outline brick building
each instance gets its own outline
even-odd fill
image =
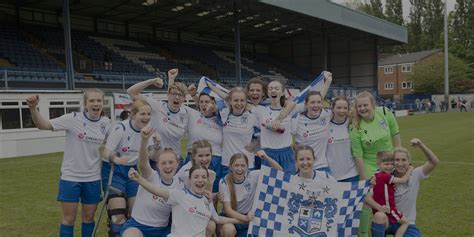
[[[430,50],[398,55],[393,55],[380,58],[378,64],[378,93],[380,97],[398,100],[403,99],[403,95],[408,94],[412,94],[413,92],[414,81],[410,80],[409,76],[416,73],[416,65],[419,64],[437,54],[442,53],[441,49]]]

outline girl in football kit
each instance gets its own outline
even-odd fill
[[[39,96],[35,95],[27,98],[27,103],[31,113],[33,121],[39,129],[58,131],[62,130],[66,131],[66,137],[64,155],[61,170],[58,195],[57,199],[61,202],[61,206],[63,215],[60,227],[60,236],[74,236],[74,225],[77,213],[78,203],[81,202],[82,216],[82,224],[81,233],[83,237],[91,237],[94,227],[94,215],[98,204],[101,200],[100,167],[100,162],[99,147],[104,143],[106,135],[110,126],[110,121],[107,117],[103,117],[103,112],[104,94],[101,90],[95,89],[89,89],[85,91],[83,104],[84,108],[83,112],[66,114],[57,118],[49,120],[45,119],[36,108],[39,101]]]
[[[121,237],[166,237],[170,232],[169,217],[171,213],[171,205],[167,204],[164,199],[147,191],[143,187],[139,187],[135,200],[134,207],[131,214],[131,218],[126,222],[122,228],[121,233]],[[156,170],[152,169],[149,162],[149,139],[155,134],[155,130],[149,126],[141,129],[141,140],[139,152],[139,164],[140,176],[155,186],[165,189],[183,189],[184,185],[175,175],[179,161],[175,151],[168,149],[153,152],[151,158],[155,159],[157,165]],[[155,142],[153,150],[157,149],[160,141],[154,138]]]
[[[326,155],[327,142],[329,138],[329,129],[328,129],[332,115],[331,110],[323,108],[323,102],[332,81],[332,73],[323,71],[325,79],[324,85],[321,91],[312,91],[308,92],[305,98],[303,106],[299,105],[296,107],[297,115],[292,117],[292,128],[291,128],[296,144],[301,145],[307,145],[311,146],[317,156],[317,158],[313,164],[315,169],[329,171]]]
[[[380,151],[393,151],[393,147],[401,147],[401,139],[397,122],[392,112],[383,107],[376,107],[374,98],[369,92],[365,91],[358,94],[355,99],[355,103],[352,118],[352,123],[350,127],[350,133],[352,152],[355,159],[355,163],[359,174],[359,179],[364,180],[373,175],[377,169],[377,161],[376,154]],[[361,218],[359,229],[360,234],[364,237],[368,236],[369,223],[372,215],[372,210],[368,207],[364,207]]]
[[[188,111],[188,123],[187,127],[188,141],[187,147],[188,153],[184,163],[187,164],[192,158],[192,147],[194,142],[202,140],[208,141],[212,146],[212,158],[208,167],[216,173],[216,179],[213,185],[213,192],[218,192],[218,181],[221,177],[220,166],[221,168],[222,152],[222,125],[219,121],[217,114],[217,109],[214,98],[202,92],[197,98],[199,111],[189,108]]]
[[[192,166],[189,172],[189,187],[182,190],[175,189],[171,190],[158,187],[149,182],[140,176],[135,170],[131,169],[129,173],[130,178],[137,181],[141,186],[150,192],[164,199],[169,204],[172,206],[172,224],[170,237],[177,236],[181,237],[186,236],[204,237],[206,232],[206,227],[211,219],[220,224],[232,223],[235,224],[242,223],[236,219],[218,216],[213,205],[204,195],[206,189],[206,185],[209,185],[209,177],[208,170],[204,167],[198,164]]]
[[[249,147],[255,146],[256,141],[256,135],[260,131],[257,119],[254,114],[246,110],[247,103],[245,91],[239,87],[231,89],[227,98],[228,107],[220,110],[220,118],[223,125],[223,153],[221,167],[221,173],[223,177],[228,173],[230,160],[233,155],[237,153],[244,153],[249,159],[249,168],[254,169],[254,158],[253,151]]]
[[[270,104],[265,106],[258,105],[252,108],[252,111],[256,116],[261,127],[260,141],[260,145],[265,152],[282,166],[285,172],[292,174],[295,174],[295,167],[292,148],[291,147],[292,141],[290,117],[283,115],[283,109],[286,103],[294,103],[292,102],[287,102],[284,94],[284,90],[283,86],[280,82],[275,80],[269,83],[267,94]],[[261,164],[269,166],[266,160],[263,160]]]
[[[181,167],[181,168],[176,175],[180,181],[184,183],[185,187],[189,189],[190,187],[189,177],[189,173],[192,167],[197,164],[208,169],[211,163],[212,157],[212,145],[206,140],[201,140],[199,141],[195,141],[192,145],[191,152],[192,156],[192,160]],[[213,185],[215,182],[216,177],[216,173],[212,170],[208,170],[209,181],[206,185],[206,190],[210,195],[213,190]],[[206,228],[206,236],[212,236],[216,229],[216,223],[212,220],[210,220]],[[216,201],[218,199],[213,199]]]
[[[187,107],[183,105],[187,91],[187,87],[182,83],[178,82],[174,82],[174,80],[178,74],[178,69],[172,69],[168,71],[168,77],[169,83],[167,97],[167,102],[159,101],[149,97],[146,97],[140,94],[146,87],[153,85],[160,88],[163,86],[163,80],[159,78],[151,79],[138,83],[129,88],[127,92],[132,98],[134,100],[144,100],[151,106],[152,112],[152,116],[150,125],[158,132],[161,138],[161,143],[162,147],[167,147],[172,148],[181,158],[181,151],[180,142],[186,131],[186,127],[188,123]]]
[[[248,159],[246,155],[242,153],[237,153],[232,156],[230,160],[230,171],[224,178],[220,180],[219,189],[219,193],[223,196],[221,201],[223,202],[225,215],[241,221],[245,224],[225,224],[219,227],[220,236],[226,237],[243,236],[247,236],[248,222],[251,221],[253,215],[250,211],[253,203],[255,193],[256,193],[257,182],[260,174],[260,170],[249,171],[248,166]],[[262,150],[256,153],[256,156],[263,160],[266,160],[274,168],[278,170],[283,171],[282,167]]]
[[[132,167],[136,168],[138,162],[139,150],[141,140],[140,133],[141,129],[149,124],[151,117],[151,107],[145,101],[135,100],[131,107],[131,113],[129,119],[121,122],[114,126],[109,135],[103,153],[103,157],[107,158],[102,163],[102,186],[105,193],[111,168],[110,161],[115,164],[111,185],[121,193],[111,192],[107,198],[107,207],[110,220],[109,236],[118,236],[123,225],[131,214],[135,198],[138,188],[138,184],[128,179],[128,170]]]
[[[358,173],[351,150],[351,141],[349,135],[349,121],[348,117],[349,111],[349,101],[344,97],[338,96],[333,99],[331,108],[332,110],[332,118],[330,121],[328,129],[329,137],[326,151],[326,155],[331,175],[339,181],[346,182],[358,180]]]
[[[329,172],[325,170],[320,170],[314,169],[314,163],[317,162],[317,158],[312,147],[307,145],[295,145],[295,159],[297,171],[296,175],[302,178],[309,180],[329,180],[335,182],[337,182],[335,178],[329,174]]]

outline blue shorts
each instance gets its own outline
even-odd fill
[[[112,186],[120,191],[126,195],[126,197],[135,197],[137,193],[138,187],[138,183],[128,178],[128,173],[131,167],[137,170],[137,166],[131,166],[115,165],[114,172],[112,178]],[[104,193],[106,192],[108,180],[110,172],[110,166],[109,162],[102,162],[101,175],[102,173],[102,186]]]
[[[338,182],[348,182],[359,181],[359,176],[357,175],[355,176],[341,180],[338,180]]]
[[[275,149],[265,148],[264,150],[266,154],[281,165],[285,173],[289,173],[293,176],[296,172],[296,166],[295,162],[294,153],[291,147],[287,147],[285,148]],[[262,160],[261,163],[266,166],[271,167],[269,163],[265,160]]]
[[[79,202],[79,201],[83,204],[98,204],[102,200],[101,193],[101,188],[100,180],[87,182],[82,182],[68,181],[60,179],[59,184],[59,188],[57,198],[58,201],[65,202]]]
[[[407,229],[404,235],[404,237],[421,237],[422,235],[420,231],[416,226],[415,224],[410,224]],[[386,234],[390,234],[394,235],[401,225],[398,223],[389,223],[389,227],[388,228],[385,232]]]
[[[214,156],[213,154],[211,161],[211,162],[208,167],[216,173],[216,176],[215,180],[213,184],[213,193],[214,193],[218,192],[219,188],[219,182],[222,177],[221,167],[222,157],[220,156]],[[191,153],[188,152],[183,164],[184,165],[187,163],[191,161],[192,157]]]
[[[164,227],[156,227],[145,225],[138,223],[135,219],[131,218],[122,226],[122,228],[120,232],[120,236],[122,236],[126,229],[131,228],[136,228],[141,231],[142,235],[146,237],[165,237],[169,234],[171,229],[170,226]]]

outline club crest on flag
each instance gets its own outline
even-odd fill
[[[307,236],[316,237],[335,236],[340,237],[357,236],[363,201],[371,183],[364,181],[345,182],[340,183],[323,171],[316,171],[314,179],[306,179],[262,166],[262,173],[259,179],[252,210],[256,214],[249,224],[248,236]]]
[[[288,218],[290,226],[288,232],[292,234],[297,234],[301,236],[327,236],[326,233],[330,231],[337,209],[337,198],[324,198],[324,200],[320,200],[314,193],[307,199],[303,200],[303,195],[298,193],[290,193],[291,198],[288,201]]]

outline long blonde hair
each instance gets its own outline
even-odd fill
[[[229,190],[231,202],[231,206],[233,210],[237,210],[237,199],[235,191],[234,180],[232,172],[229,172],[227,176],[226,177],[227,186]],[[248,167],[248,159],[246,155],[242,153],[235,153],[230,159],[229,167],[232,167],[236,160],[240,159],[244,159]]]
[[[355,98],[354,101],[354,105],[352,110],[350,114],[351,119],[353,127],[355,128],[359,128],[360,122],[362,118],[360,116],[357,111],[358,101],[358,99],[362,98],[367,97],[369,98],[373,107],[375,113],[375,111],[376,105],[375,100],[372,94],[367,91],[363,91],[359,93],[358,93]]]
[[[247,94],[246,90],[245,90],[241,87],[235,87],[230,90],[226,99],[226,101],[229,106],[229,109],[231,113],[233,110],[231,105],[230,107],[230,103],[234,94],[239,92],[244,94],[245,98],[245,101],[247,101]]]

